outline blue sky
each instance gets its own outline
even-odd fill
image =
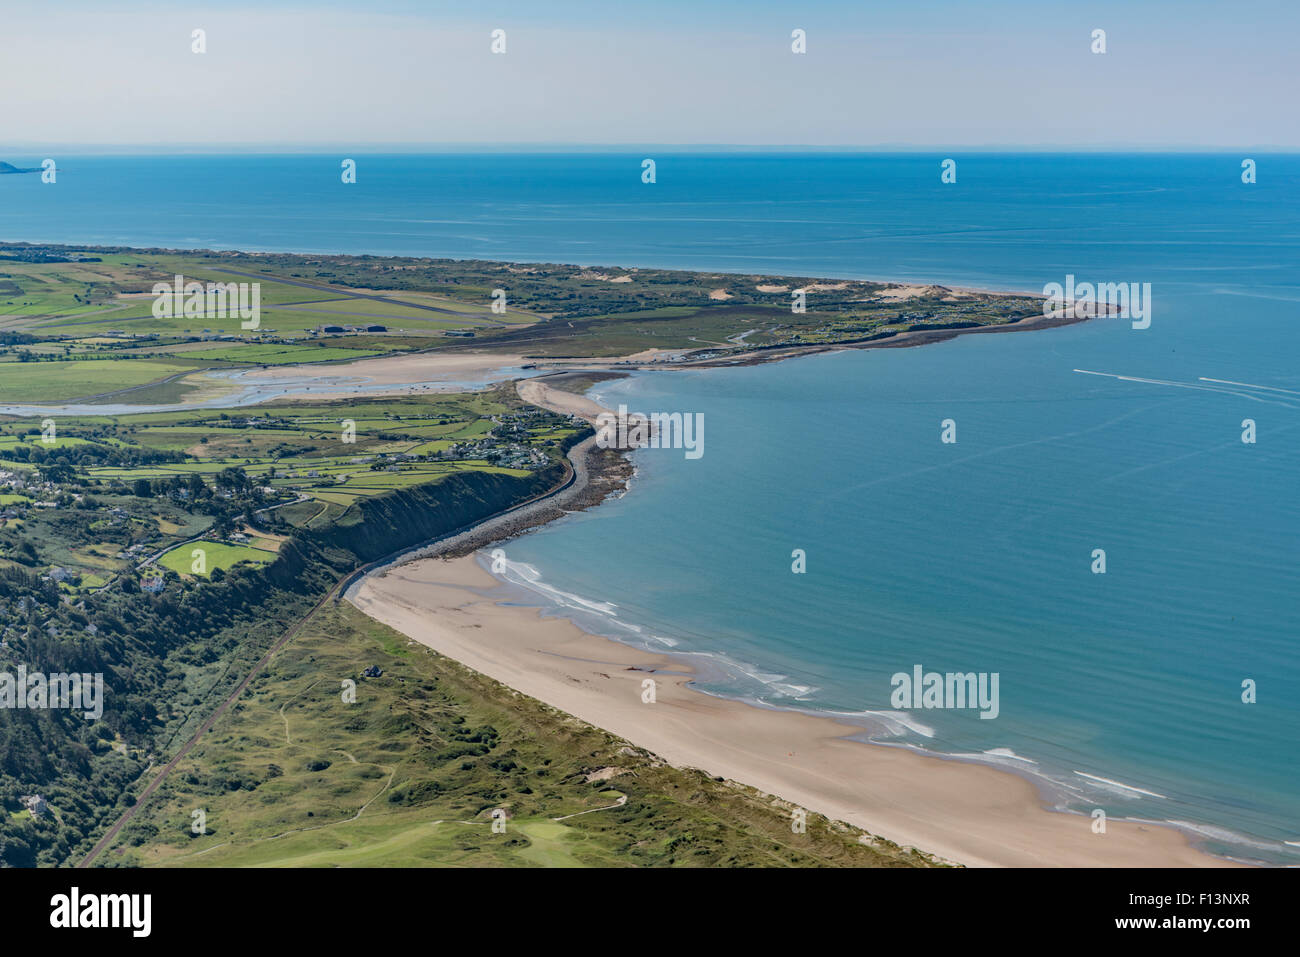
[[[1300,147],[1300,71],[1293,67],[1300,3],[1268,0],[1096,3],[1047,0],[939,0],[778,3],[767,0],[545,0],[473,3],[418,0],[216,3],[65,0],[57,5],[8,5],[0,41],[0,80],[8,91],[0,110],[0,141],[16,146],[105,145],[312,148],[477,144],[606,144],[795,145],[868,148],[940,147],[1293,149]],[[792,54],[789,33],[797,27],[807,32],[807,54]],[[506,30],[506,55],[489,52],[493,29]],[[1090,52],[1092,30],[1106,30],[1107,54]],[[207,53],[191,53],[191,30],[207,32]]]

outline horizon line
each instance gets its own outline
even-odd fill
[[[1035,144],[889,144],[861,145],[688,143],[476,142],[423,143],[419,142],[323,143],[279,143],[257,142],[238,144],[200,143],[129,143],[21,142],[2,147],[11,153],[58,151],[156,154],[197,153],[213,155],[264,155],[270,153],[318,154],[362,151],[407,153],[474,152],[618,152],[656,150],[703,152],[795,152],[867,154],[878,153],[939,153],[959,151],[980,153],[1101,154],[1115,153],[1156,155],[1177,154],[1236,155],[1245,152],[1280,154],[1300,153],[1300,145],[1249,144],[1245,145]]]

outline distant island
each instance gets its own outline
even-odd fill
[[[31,168],[20,168],[6,162],[0,162],[0,174],[11,174],[32,173],[41,171],[41,167]]]

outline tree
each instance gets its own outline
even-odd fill
[[[136,497],[145,498],[152,497],[153,493],[152,487],[148,480],[143,478],[138,478],[133,485],[133,493]]]

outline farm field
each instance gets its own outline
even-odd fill
[[[567,418],[524,408],[509,388],[491,392],[259,406],[236,413],[200,410],[134,415],[59,417],[52,442],[41,419],[0,420],[0,468],[23,482],[10,488],[0,475],[0,505],[18,511],[0,527],[0,567],[61,569],[60,587],[69,591],[92,590],[136,569],[147,557],[161,553],[157,568],[192,578],[193,548],[206,549],[206,574],[219,567],[224,573],[241,560],[262,564],[275,558],[276,537],[262,538],[250,516],[259,513],[262,521],[318,529],[345,516],[360,501],[442,481],[452,475],[476,473],[522,478],[558,458],[561,444],[577,430]],[[230,540],[234,533],[254,536],[245,544]],[[172,549],[167,546],[201,536],[201,541]]]
[[[207,362],[216,361],[265,365],[352,360],[385,354],[381,350],[367,349],[337,348],[314,346],[248,344],[189,350],[183,353],[186,357]]]
[[[215,569],[225,571],[242,561],[258,566],[267,564],[275,559],[275,552],[260,548],[224,542],[201,540],[171,549],[158,558],[158,563],[180,575],[201,575],[208,578]]]
[[[195,364],[154,360],[85,359],[69,361],[21,362],[0,362],[0,402],[23,402],[42,403],[74,400],[149,384],[169,377],[195,371]]]

